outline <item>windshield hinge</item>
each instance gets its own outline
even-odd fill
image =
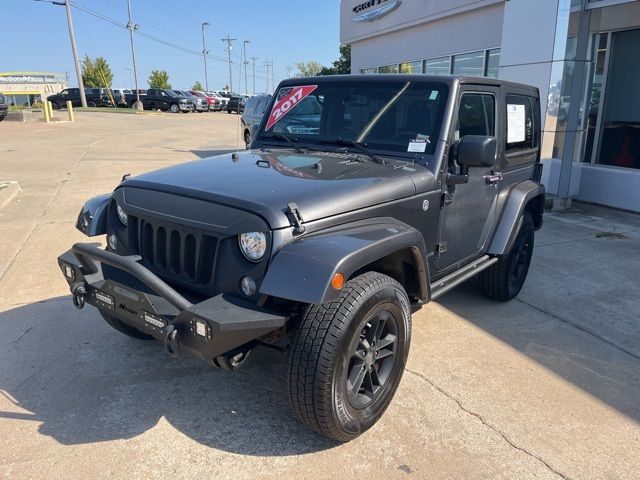
[[[285,213],[294,228],[294,234],[301,234],[306,231],[306,227],[302,224],[304,220],[303,219],[296,203],[292,202],[287,205],[287,209]]]

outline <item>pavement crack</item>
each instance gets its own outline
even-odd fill
[[[556,320],[572,327],[595,338],[616,349],[632,357],[637,360],[640,360],[640,355],[637,354],[605,338],[594,331],[579,324],[563,318],[551,312],[516,297],[515,300],[536,310]]]
[[[527,455],[541,463],[550,471],[559,477],[565,480],[569,480],[570,478],[560,472],[539,456],[531,452],[526,449],[515,444],[506,434],[496,427],[488,422],[478,413],[468,409],[464,405],[461,401],[437,385],[426,376],[418,372],[405,368],[407,372],[423,380],[444,396],[456,403],[459,409],[469,415],[474,417],[482,423],[482,424],[496,433],[509,445],[514,449],[519,451]]]
[[[14,344],[18,343],[25,335],[31,331],[33,327],[28,327],[17,339],[12,342]]]

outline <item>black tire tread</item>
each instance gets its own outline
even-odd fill
[[[479,275],[480,284],[482,289],[487,296],[496,300],[505,302],[514,298],[509,294],[508,283],[509,268],[511,251],[504,254],[497,262],[490,267],[482,271]],[[529,226],[533,229],[534,225],[532,216],[527,211],[523,215],[522,221],[518,233]]]
[[[289,357],[288,374],[288,389],[291,408],[298,419],[319,433],[340,441],[347,441],[353,438],[337,428],[332,417],[332,390],[331,373],[334,367],[334,359],[342,337],[348,326],[358,299],[363,301],[377,288],[393,285],[404,291],[403,287],[395,280],[385,275],[375,272],[367,272],[347,282],[338,298],[328,303],[319,305],[311,305],[297,327]],[[384,413],[386,405],[379,415]]]

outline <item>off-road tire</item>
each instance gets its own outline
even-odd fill
[[[244,132],[244,140],[246,148],[248,149],[251,142],[251,136],[248,130]]]
[[[375,272],[368,272],[350,280],[343,288],[338,298],[322,305],[311,305],[297,326],[289,355],[288,374],[288,391],[291,406],[296,417],[314,430],[334,440],[345,442],[355,438],[374,425],[387,408],[401,380],[409,349],[411,334],[411,318],[410,305],[406,292],[400,284],[388,276]],[[353,386],[349,387],[347,377],[356,366],[353,362],[352,347],[361,345],[365,330],[377,317],[391,313],[384,322],[395,325],[395,351],[390,366],[373,366],[379,379],[385,370],[386,381],[379,388],[378,393],[371,396],[371,403],[358,408],[353,405]],[[382,335],[377,341],[382,345]],[[386,333],[384,339],[390,338]]]
[[[134,328],[127,325],[118,319],[113,316],[109,314],[99,310],[99,312],[107,323],[116,330],[123,334],[136,339],[145,340],[152,340],[153,337],[142,332]]]
[[[521,218],[517,234],[509,251],[500,257],[499,261],[480,273],[479,277],[483,291],[487,296],[500,301],[508,301],[516,297],[520,291],[526,279],[532,256],[534,244],[534,222],[532,216],[526,211]],[[519,267],[515,264],[520,261]],[[517,267],[517,275],[514,273]]]

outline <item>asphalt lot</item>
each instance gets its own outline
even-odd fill
[[[158,344],[135,341],[113,331],[93,309],[75,310],[55,262],[58,254],[84,238],[73,226],[78,210],[87,197],[111,191],[124,173],[138,173],[236,147],[239,117],[222,113],[179,115],[140,115],[77,113],[77,122],[46,125],[0,123],[0,181],[18,181],[21,189],[0,211],[0,478],[275,478],[321,478],[528,479],[533,478],[636,479],[640,470],[640,288],[640,217],[581,204],[569,212],[548,214],[537,238],[532,270],[519,298],[504,305],[484,298],[472,280],[415,314],[413,339],[407,370],[391,407],[373,429],[350,444],[336,445],[305,429],[290,414],[284,386],[284,366],[276,353],[257,352],[248,366],[234,373],[215,370],[192,358],[168,359]]]

